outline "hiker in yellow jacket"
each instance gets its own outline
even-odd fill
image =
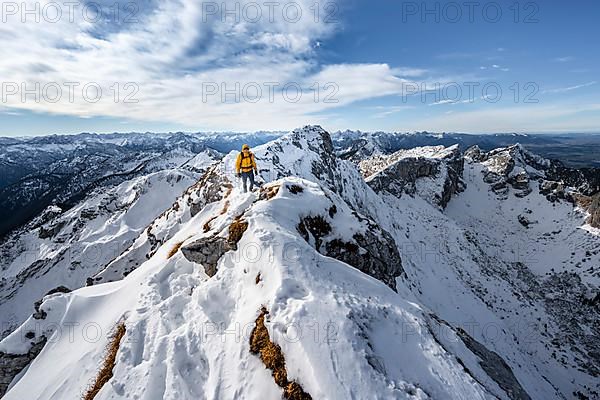
[[[255,183],[254,176],[255,173],[258,173],[257,166],[255,161],[254,154],[250,150],[249,145],[245,144],[242,147],[242,152],[238,156],[236,162],[236,168],[237,176],[242,178],[244,192],[247,192],[247,181],[250,180],[250,191],[252,191]]]

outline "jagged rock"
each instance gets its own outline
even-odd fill
[[[372,223],[368,227],[364,232],[353,234],[353,241],[345,241],[339,238],[331,237],[332,227],[324,216],[309,216],[303,218],[297,226],[298,231],[307,242],[311,243],[311,238],[317,251],[325,255],[342,261],[383,282],[396,291],[396,278],[404,274],[401,258],[395,242],[389,233]]]
[[[525,216],[521,214],[517,217],[520,224],[527,228],[531,223],[531,221]]]
[[[47,239],[52,238],[58,234],[62,228],[66,225],[66,221],[59,221],[58,223],[49,225],[48,227],[42,226],[39,228],[38,235],[40,239]]]
[[[493,191],[504,198],[508,193],[508,185],[505,190],[504,182],[514,189],[514,195],[521,198],[529,195],[532,191],[531,182],[535,180],[539,180],[539,192],[544,195],[548,201],[553,202],[564,200],[574,203],[578,202],[572,194],[587,196],[594,195],[600,191],[600,174],[598,169],[589,168],[577,169],[565,167],[560,161],[544,159],[528,151],[519,144],[504,148],[496,149],[486,153],[475,147],[468,149],[464,156],[469,162],[479,162],[485,167],[484,176],[484,181],[490,184]]]
[[[527,196],[532,193],[533,190],[529,187],[526,187],[528,188],[519,191],[515,191],[514,195],[519,198],[523,198]]]
[[[353,236],[354,242],[345,242],[339,239],[335,239],[325,244],[326,251],[325,255],[338,259],[383,282],[394,290],[396,290],[396,278],[404,274],[400,255],[393,239],[388,232],[381,230],[379,236],[371,231],[367,231],[363,234],[356,234]]]
[[[317,251],[320,251],[321,245],[323,238],[329,234],[332,230],[331,226],[324,217],[319,215],[317,216],[308,216],[303,218],[298,225],[297,229],[304,239],[308,242],[310,242],[310,235],[314,240],[314,244]]]
[[[10,384],[17,375],[41,352],[47,341],[46,336],[41,336],[39,340],[34,343],[26,354],[11,354],[0,352],[0,397],[4,396]]]
[[[232,249],[232,247],[227,239],[223,237],[214,236],[207,238],[202,238],[184,246],[180,249],[185,258],[192,262],[200,264],[204,266],[206,274],[211,277],[215,275],[217,271],[217,265],[219,260],[223,254]]]
[[[522,190],[529,189],[529,177],[526,172],[521,172],[507,178],[507,181],[513,188]]]
[[[509,186],[513,188],[515,196],[521,198],[528,196],[532,191],[530,184],[532,179],[541,179],[545,177],[545,171],[550,164],[550,161],[537,156],[523,148],[519,143],[505,148],[496,149],[486,153],[483,152],[479,149],[470,149],[464,156],[472,161],[480,162],[484,169],[484,181],[492,186],[492,191],[502,197],[508,196]]]
[[[565,185],[561,182],[554,181],[548,180],[542,180],[539,184],[539,193],[545,196],[547,200],[551,202],[555,202],[561,199],[565,199],[570,201],[570,195],[565,192]]]
[[[590,196],[600,192],[600,169],[596,168],[584,168],[578,169],[566,167],[563,163],[558,160],[551,160],[549,166],[546,170],[546,175],[548,180],[559,182],[565,186],[571,187],[583,195]]]
[[[407,194],[412,196],[418,194],[435,205],[445,208],[452,195],[463,190],[465,184],[461,179],[464,167],[464,161],[457,146],[446,148],[441,146],[398,151],[390,156],[376,156],[361,162],[359,166],[364,177],[371,188],[378,193],[386,192],[397,197]],[[422,178],[429,178],[430,182],[419,184]]]
[[[198,214],[207,204],[218,201],[227,196],[231,190],[232,186],[226,177],[218,171],[216,167],[209,169],[194,188],[197,196],[190,205],[190,212],[192,217]]]
[[[588,221],[590,225],[596,228],[600,228],[600,194],[596,194],[593,198],[587,210],[590,214]]]
[[[473,162],[477,162],[481,161],[483,157],[483,153],[479,146],[475,145],[470,147],[464,152],[464,157],[469,161]]]

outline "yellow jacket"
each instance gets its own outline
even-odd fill
[[[240,152],[237,158],[236,163],[236,173],[243,172],[249,172],[253,170],[257,171],[257,166],[255,160],[253,152],[248,152],[248,156],[244,156],[243,152]]]

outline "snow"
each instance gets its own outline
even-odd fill
[[[267,369],[249,351],[248,335],[260,308],[265,305],[269,311],[268,325],[274,341],[282,346],[290,379],[296,379],[315,398],[436,398],[457,395],[462,398],[485,399],[486,391],[466,375],[454,357],[443,349],[429,332],[420,308],[404,300],[382,283],[338,261],[322,256],[298,236],[295,228],[300,216],[323,211],[328,201],[318,184],[287,177],[275,183],[283,186],[296,183],[306,190],[299,196],[282,189],[273,200],[256,202],[256,195],[243,195],[237,186],[229,201],[247,207],[244,217],[250,225],[236,251],[228,253],[220,260],[218,274],[209,280],[200,266],[189,262],[179,253],[170,259],[165,256],[171,245],[184,239],[201,237],[200,228],[210,216],[208,209],[194,217],[148,261],[122,281],[80,289],[68,295],[56,295],[46,300],[43,306],[50,316],[41,323],[41,331],[49,331],[51,326],[58,325],[42,352],[4,399],[36,398],[41,399],[77,397],[93,377],[102,356],[106,334],[121,318],[126,320],[127,332],[121,346],[113,380],[95,398],[134,397],[177,399],[207,396],[217,398],[251,398],[278,397],[279,393]],[[3,342],[1,348],[6,351],[24,350],[17,339],[37,321],[31,319]],[[97,327],[103,334],[96,343],[78,329],[87,325]],[[67,321],[78,321],[73,336],[58,333],[67,328]],[[232,219],[241,207],[232,207],[228,217]],[[379,371],[373,368],[367,359],[377,360]],[[263,279],[258,286],[254,281],[259,271]]]
[[[265,321],[272,340],[282,347],[289,379],[297,381],[315,399],[381,398],[416,399],[509,399],[509,395],[486,370],[485,361],[470,350],[456,332],[462,327],[477,343],[502,357],[523,389],[534,399],[565,398],[584,385],[598,387],[593,378],[577,368],[574,351],[564,363],[552,357],[551,339],[561,333],[555,317],[533,290],[543,283],[551,270],[577,273],[588,288],[598,287],[598,277],[581,271],[600,262],[595,254],[578,266],[569,263],[597,245],[597,234],[584,226],[585,215],[564,202],[551,203],[535,191],[525,198],[516,198],[511,187],[507,199],[499,199],[481,177],[494,165],[473,162],[465,165],[466,190],[454,196],[444,211],[428,201],[427,193],[442,186],[446,175],[416,182],[419,196],[395,196],[372,192],[353,163],[331,158],[323,149],[324,139],[319,129],[308,127],[254,149],[263,185],[280,187],[272,199],[259,199],[259,192],[242,193],[232,167],[237,152],[229,153],[215,169],[233,184],[232,192],[191,217],[190,208],[199,189],[191,187],[176,199],[173,207],[152,222],[120,257],[143,260],[140,266],[122,279],[47,297],[41,307],[48,315],[43,321],[31,318],[0,344],[0,351],[25,354],[32,344],[24,335],[31,330],[50,339],[40,354],[14,382],[5,399],[78,398],[98,372],[110,332],[120,320],[128,327],[119,349],[113,378],[102,388],[96,399],[134,398],[147,399],[243,398],[248,399],[279,398],[282,392],[258,357],[249,352],[249,336],[262,306],[269,311]],[[304,216],[326,215],[333,204],[338,211],[329,218],[333,237],[348,239],[365,228],[366,219],[388,232],[396,241],[406,276],[397,277],[397,293],[378,280],[342,262],[323,255],[301,237],[296,226]],[[240,215],[249,225],[236,249],[221,256],[215,276],[206,276],[203,266],[187,260],[180,251],[168,258],[173,247],[213,236],[227,237],[229,224]],[[445,158],[452,153],[441,147],[408,151],[411,157]],[[122,196],[134,217],[148,209],[140,203],[138,214],[130,186]],[[526,229],[517,220],[523,212],[535,223]],[[149,234],[156,235],[160,248],[149,253]],[[100,230],[91,223],[84,228],[90,236]],[[560,298],[559,294],[542,290],[541,295]],[[295,194],[288,189],[295,184],[304,190]],[[117,279],[111,270],[103,277]],[[209,220],[211,231],[203,232]],[[526,171],[530,164],[517,165]],[[325,173],[315,167],[326,165]]]
[[[84,285],[87,277],[95,274],[125,250],[161,212],[170,207],[181,192],[196,181],[198,174],[182,170],[168,169],[126,181],[115,187],[96,190],[75,207],[61,214],[59,207],[51,206],[47,211],[60,214],[51,223],[61,228],[53,239],[42,239],[38,229],[22,233],[15,242],[7,242],[2,245],[8,254],[2,261],[2,277],[6,283],[0,292],[4,301],[0,304],[0,311],[5,318],[4,322],[14,328],[24,321],[33,310],[33,302],[37,301],[48,291],[60,285],[73,289]],[[43,260],[42,265],[35,267],[36,260]]]

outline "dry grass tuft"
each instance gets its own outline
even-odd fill
[[[217,217],[218,219],[218,215],[212,217],[203,225],[203,229],[204,233],[210,232],[212,223]],[[230,204],[229,200],[228,199],[224,204],[224,205],[219,215],[223,215],[228,211]],[[230,194],[231,190],[229,190]]]
[[[283,398],[290,400],[312,400],[311,394],[306,393],[300,385],[296,382],[290,382],[287,377],[287,373],[284,356],[279,345],[273,343],[270,339],[269,334],[264,322],[265,317],[268,313],[267,309],[263,307],[258,317],[250,338],[250,353],[258,355],[265,366],[272,371],[272,375],[275,381],[283,390]]]
[[[211,230],[211,223],[219,216],[212,216],[203,226],[203,230],[205,234]]]
[[[226,213],[230,205],[230,203],[228,199],[225,203],[223,208],[220,213],[222,215]]]
[[[229,228],[229,234],[228,241],[231,246],[235,246],[241,239],[244,233],[248,227],[248,223],[242,219],[242,216],[240,215],[232,222]]]
[[[172,247],[168,254],[167,258],[169,259],[175,255],[179,250],[182,246],[184,242],[178,242]]]
[[[84,400],[93,400],[98,393],[102,388],[113,376],[113,371],[116,361],[116,356],[119,349],[121,340],[125,334],[126,330],[124,322],[122,322],[117,325],[114,333],[107,347],[105,358],[99,372],[94,381],[82,398]]]
[[[233,185],[231,183],[227,183],[223,185],[226,188],[226,192],[223,198],[228,198],[231,193],[233,189]]]
[[[276,196],[277,195],[280,188],[280,185],[272,185],[268,186],[265,186],[260,189],[259,198],[261,200],[269,200]]]

